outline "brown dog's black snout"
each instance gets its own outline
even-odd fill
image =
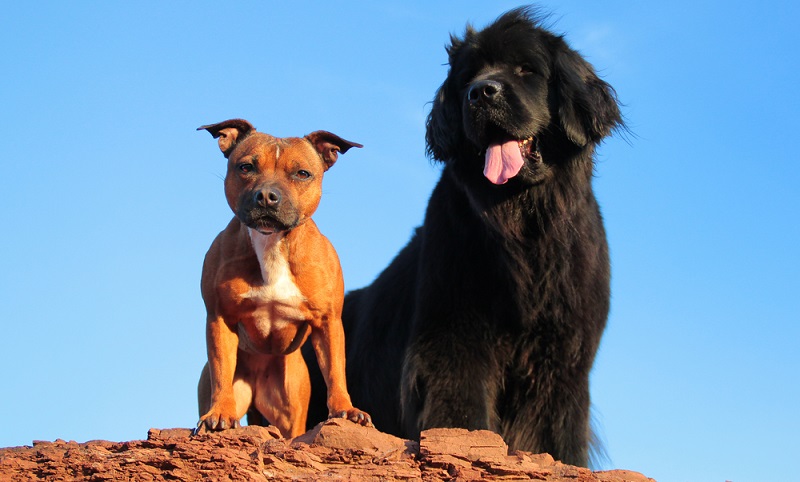
[[[262,207],[276,207],[280,202],[282,198],[281,192],[277,189],[271,186],[270,187],[266,187],[256,191],[255,195],[255,199],[256,204]]]
[[[492,80],[485,79],[476,82],[471,86],[468,92],[468,98],[470,103],[473,104],[484,101],[489,103],[494,102],[497,97],[502,93],[503,85],[499,82]]]

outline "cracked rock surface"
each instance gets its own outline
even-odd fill
[[[641,474],[625,470],[593,471],[560,463],[548,455],[517,451],[510,453],[502,438],[493,432],[458,429],[433,429],[422,432],[419,443],[402,439],[341,419],[333,419],[294,439],[282,439],[276,428],[251,426],[221,432],[193,435],[190,429],[150,429],[147,439],[124,442],[94,441],[80,443],[57,440],[53,442],[34,441],[32,446],[0,448],[0,480],[23,481],[193,481],[197,480],[276,481],[334,480],[355,481],[440,481],[507,480],[637,482],[654,481]]]

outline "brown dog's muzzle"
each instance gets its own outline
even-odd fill
[[[251,228],[264,234],[269,234],[280,231],[287,231],[297,226],[299,222],[299,212],[295,205],[286,197],[280,187],[274,184],[265,184],[243,193],[240,197],[239,207],[236,214],[242,223]]]

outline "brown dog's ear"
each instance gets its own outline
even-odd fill
[[[227,159],[238,141],[242,139],[255,129],[248,121],[241,119],[231,119],[216,124],[206,125],[197,128],[197,130],[207,130],[214,138],[218,138],[219,148]]]
[[[362,148],[363,145],[345,140],[334,134],[327,131],[320,130],[310,133],[305,137],[314,147],[321,156],[325,164],[327,170],[337,161],[339,151],[343,154],[353,147]]]

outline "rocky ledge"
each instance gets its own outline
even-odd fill
[[[146,440],[123,442],[95,441],[80,443],[57,440],[53,442],[34,441],[32,446],[0,448],[0,480],[27,481],[185,481],[208,480],[258,481],[266,480],[285,481],[325,480],[440,481],[506,480],[639,482],[654,481],[638,473],[624,470],[593,471],[560,463],[548,455],[516,451],[509,453],[507,446],[499,435],[488,431],[469,431],[461,429],[435,429],[422,432],[420,443],[402,439],[339,418],[319,425],[309,432],[294,439],[282,439],[276,428],[251,426],[222,432],[193,435],[191,429],[151,429]]]

